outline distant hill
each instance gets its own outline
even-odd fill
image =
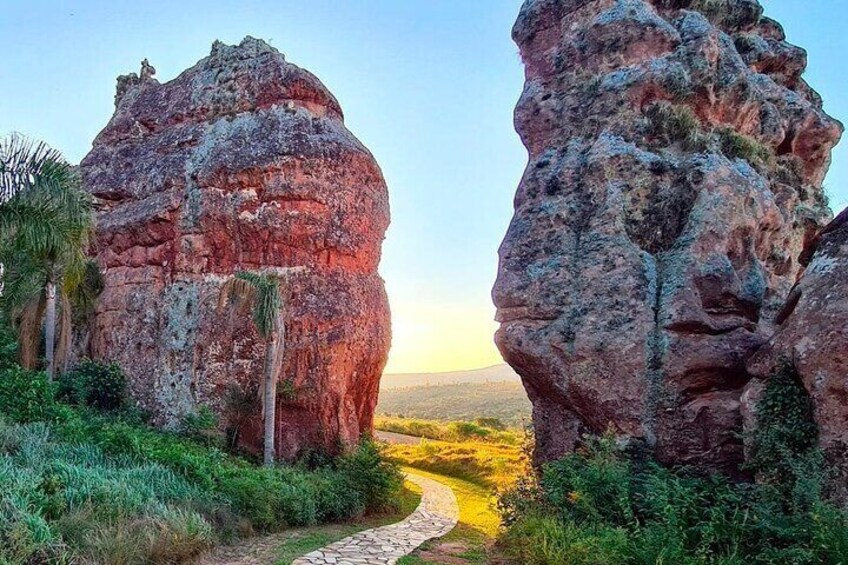
[[[496,418],[511,427],[521,428],[525,421],[529,422],[531,411],[531,405],[520,382],[461,382],[463,383],[381,389],[377,410],[378,414],[433,420],[448,421],[460,420],[471,421],[481,417]]]
[[[498,383],[503,382],[520,383],[520,378],[508,364],[501,364],[494,366],[471,370],[437,373],[421,373],[383,374],[381,381],[381,391],[402,388],[420,386],[435,386],[465,383]]]

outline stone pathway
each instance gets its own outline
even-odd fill
[[[447,486],[434,480],[408,473],[407,479],[422,488],[422,499],[417,509],[403,521],[391,525],[363,531],[329,545],[295,560],[291,565],[393,565],[400,558],[410,553],[427,540],[443,536],[452,530],[457,524],[459,511],[456,499],[451,489]]]

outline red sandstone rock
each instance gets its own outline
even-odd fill
[[[752,431],[756,424],[756,405],[765,381],[784,359],[793,366],[813,402],[814,416],[819,428],[819,442],[830,464],[841,473],[840,479],[832,482],[842,500],[848,500],[848,390],[848,210],[841,213],[816,239],[805,254],[810,259],[802,276],[791,292],[777,319],[781,326],[774,336],[748,363],[749,371],[758,378],[749,383],[743,402],[748,430]]]
[[[533,405],[538,461],[550,460],[572,450],[583,432],[602,433],[608,428],[652,446],[662,462],[700,464],[733,472],[742,458],[740,395],[749,378],[745,360],[771,336],[774,317],[798,276],[798,257],[806,241],[830,218],[820,187],[842,126],[822,112],[820,99],[800,78],[806,60],[803,51],[786,43],[778,23],[761,17],[762,8],[754,0],[731,0],[709,20],[692,0],[526,0],[513,31],[526,67],[526,85],[515,112],[515,126],[529,152],[529,163],[515,197],[515,213],[500,251],[500,268],[493,293],[501,326],[495,339],[505,359],[521,375]]]
[[[383,282],[377,272],[383,237],[389,221],[387,190],[380,169],[367,149],[345,128],[339,103],[315,76],[284,60],[284,56],[259,39],[247,38],[238,47],[215,43],[209,56],[168,83],[158,84],[149,65],[140,76],[120,77],[115,114],[81,164],[85,187],[103,203],[98,216],[97,258],[105,269],[106,288],[97,307],[90,352],[97,358],[118,362],[127,372],[133,397],[155,415],[157,423],[172,427],[199,405],[207,404],[227,415],[227,392],[234,384],[251,394],[261,382],[263,346],[247,318],[232,320],[215,312],[220,283],[239,270],[306,268],[303,273],[291,276],[287,294],[286,353],[280,377],[284,383],[278,404],[277,451],[288,459],[304,449],[349,444],[371,429],[379,382],[390,342],[389,313]],[[260,403],[258,395],[241,435],[247,446],[261,447]]]

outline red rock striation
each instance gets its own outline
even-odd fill
[[[132,395],[161,425],[174,426],[200,405],[210,405],[239,425],[243,444],[261,446],[260,400],[255,394],[262,375],[263,346],[247,317],[232,319],[215,312],[221,282],[240,270],[275,270],[288,273],[286,345],[277,410],[278,455],[289,459],[305,449],[320,448],[331,450],[354,441],[371,428],[380,377],[390,343],[389,310],[383,283],[377,272],[383,237],[389,222],[387,190],[380,169],[369,151],[345,128],[340,104],[316,77],[285,60],[284,56],[261,40],[247,38],[236,47],[215,42],[210,55],[171,81],[160,85],[146,61],[140,75],[119,77],[115,113],[81,164],[85,187],[103,204],[98,216],[97,258],[105,269],[106,287],[97,308],[91,340],[91,352],[96,358],[118,362],[128,374]],[[247,395],[247,418],[236,400]],[[299,274],[286,270],[304,266]]]
[[[750,432],[756,427],[756,403],[764,387],[765,380],[786,360],[793,367],[812,400],[815,420],[819,428],[819,443],[831,467],[838,471],[832,485],[836,487],[836,494],[844,501],[848,501],[848,210],[845,210],[816,238],[802,256],[806,267],[802,276],[791,292],[777,319],[781,326],[772,339],[748,363],[749,371],[758,378],[750,382],[743,397],[743,413]]]
[[[601,433],[608,429],[651,446],[662,462],[700,465],[735,472],[742,458],[740,396],[749,380],[745,360],[771,336],[775,316],[799,274],[798,257],[805,244],[830,217],[820,186],[843,127],[822,111],[820,98],[802,79],[806,52],[786,43],[779,24],[762,16],[762,7],[754,0],[525,0],[513,32],[526,68],[525,88],[515,111],[515,126],[529,152],[529,163],[514,200],[515,213],[500,250],[500,267],[493,293],[501,326],[495,339],[506,361],[522,376],[534,409],[538,461],[553,459],[573,449],[583,433]]]

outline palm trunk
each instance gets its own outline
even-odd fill
[[[273,466],[275,459],[276,389],[277,380],[275,358],[276,360],[276,353],[277,335],[275,331],[269,338],[266,344],[265,360],[264,413],[264,466]]]
[[[54,357],[55,343],[56,317],[56,287],[54,282],[50,281],[46,286],[45,338],[47,369],[48,380],[52,381],[55,374],[55,361]]]

